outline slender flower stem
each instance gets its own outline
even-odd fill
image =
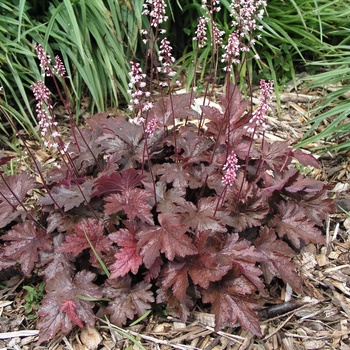
[[[11,193],[18,203],[23,209],[26,213],[37,225],[45,230],[45,229],[37,220],[28,209],[27,209],[22,200],[20,200],[16,193],[15,193],[9,185],[2,173],[0,170],[0,176],[3,182],[7,188]],[[17,207],[13,204],[11,202],[4,194],[0,192],[0,194],[5,201],[12,207],[14,211],[17,211]]]
[[[10,124],[14,131],[15,131],[17,136],[19,137],[27,151],[33,161],[34,165],[35,166],[42,181],[42,183],[46,191],[50,197],[52,201],[56,206],[62,215],[64,215],[64,211],[63,210],[58,204],[52,195],[44,177],[44,176],[38,164],[37,163],[36,159],[30,149],[26,141],[18,130],[15,125],[2,107],[0,105],[0,108],[5,117]]]

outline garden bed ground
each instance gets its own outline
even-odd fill
[[[206,350],[281,349],[338,349],[345,350],[350,349],[350,223],[345,214],[340,211],[331,216],[324,224],[324,232],[328,241],[325,246],[308,245],[301,250],[301,254],[296,258],[305,282],[305,296],[291,294],[288,288],[277,288],[272,284],[269,291],[270,298],[264,309],[260,310],[263,336],[260,340],[239,328],[228,328],[221,332],[214,332],[214,316],[199,308],[194,311],[186,324],[155,311],[145,320],[136,325],[119,329],[102,320],[98,320],[96,328],[77,329],[65,337],[58,337],[49,344],[39,346],[35,344],[38,332],[35,328],[35,321],[29,318],[24,309],[27,292],[22,286],[30,285],[36,288],[40,281],[34,280],[28,281],[10,271],[1,273],[0,310],[0,350],[11,349],[87,350],[98,349],[143,349],[130,339],[136,340],[146,349],[202,349]],[[298,141],[308,128],[305,123],[310,117],[308,112],[320,98],[321,91],[310,91],[302,85],[295,91],[293,85],[286,87],[281,97],[281,106],[279,110],[276,106],[269,120],[269,128],[266,135],[271,141],[284,140]],[[350,192],[348,188],[350,164],[348,154],[329,155],[320,158],[321,169],[312,171],[311,176],[329,183],[330,194],[343,209],[350,211]],[[43,151],[38,149],[38,157],[45,158]]]

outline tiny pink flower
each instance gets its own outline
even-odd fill
[[[40,44],[35,45],[35,47],[37,54],[37,56],[40,61],[40,64],[39,64],[41,68],[45,73],[45,75],[50,76],[52,75],[50,68],[51,63],[51,59],[50,55],[46,54],[46,53],[43,48]]]
[[[66,71],[64,65],[59,56],[55,56],[55,61],[56,63],[54,67],[53,68],[55,74],[60,77],[64,77],[66,73]]]
[[[267,124],[266,126],[267,114],[269,109],[269,105],[271,101],[271,97],[273,92],[273,80],[266,82],[263,78],[260,82],[260,102],[257,108],[253,113],[251,118],[249,122],[249,126],[246,128],[247,132],[254,132],[258,126],[265,131]]]
[[[156,119],[154,118],[147,123],[145,130],[146,134],[150,137],[152,137],[154,134],[157,128],[158,124]]]
[[[237,170],[241,167],[237,164],[238,160],[236,154],[232,150],[231,153],[227,158],[226,162],[223,167],[223,171],[225,171],[225,174],[222,179],[223,184],[227,186],[232,187],[237,175]]]
[[[164,0],[145,0],[145,2],[143,6],[144,8],[143,13],[141,14],[150,16],[150,23],[152,27],[158,28],[161,23],[165,22],[169,19],[166,15],[166,4]]]

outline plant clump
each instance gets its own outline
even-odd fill
[[[268,292],[266,286],[278,279],[289,285],[296,293],[304,293],[303,280],[298,274],[293,259],[303,245],[310,243],[325,244],[321,229],[325,216],[334,210],[333,201],[328,198],[325,183],[304,176],[293,166],[293,160],[316,167],[318,163],[313,156],[293,149],[288,141],[268,142],[264,136],[269,103],[273,88],[272,83],[261,81],[261,102],[255,110],[231,80],[239,69],[237,59],[243,60],[245,51],[254,44],[252,26],[244,27],[241,21],[248,21],[247,5],[234,6],[234,20],[238,50],[228,51],[225,57],[227,80],[224,94],[218,95],[218,108],[204,102],[199,112],[193,108],[195,91],[178,95],[174,91],[172,59],[158,58],[155,43],[163,33],[159,26],[164,20],[164,2],[148,0],[145,4],[145,15],[151,16],[151,27],[143,33],[149,54],[146,58],[149,76],[145,74],[139,64],[132,62],[130,76],[130,119],[120,115],[97,114],[78,127],[62,95],[71,123],[71,134],[67,140],[61,137],[45,85],[37,83],[33,86],[45,145],[56,152],[60,158],[55,167],[45,175],[33,157],[39,181],[26,173],[8,176],[1,172],[0,193],[0,227],[6,232],[1,236],[0,265],[2,269],[18,265],[25,276],[39,274],[45,283],[45,295],[38,312],[39,342],[47,341],[59,333],[66,334],[75,326],[94,325],[97,317],[108,316],[111,322],[121,327],[136,316],[141,316],[155,304],[161,304],[185,321],[194,307],[206,305],[215,316],[216,330],[237,324],[257,336],[262,336],[257,311]],[[66,76],[58,59],[54,65],[40,47],[36,49],[47,76],[58,84]],[[250,20],[261,18],[264,1],[251,1]],[[213,26],[218,1],[210,1],[207,5],[209,19],[200,24]],[[34,186],[42,195],[33,206],[28,208],[27,201]],[[159,86],[160,94],[155,100],[151,83],[154,79],[163,80]],[[1,154],[0,165],[6,164],[10,158]],[[163,55],[170,54],[170,50],[163,49]],[[210,96],[208,83],[206,102]],[[18,132],[25,146],[25,137]]]

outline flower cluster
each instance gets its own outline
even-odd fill
[[[232,64],[238,64],[240,63],[241,43],[240,39],[236,32],[232,32],[234,33],[231,33],[228,40],[228,44],[224,47],[225,53],[222,57],[222,62],[228,62],[227,66],[223,69],[226,71],[231,71],[232,67]]]
[[[38,121],[39,126],[41,130],[41,135],[44,140],[45,147],[50,147],[54,149],[58,149],[58,138],[60,135],[57,130],[57,122],[54,120],[52,112],[53,107],[50,103],[50,91],[45,85],[43,81],[38,81],[37,84],[33,84],[32,86],[34,96],[37,102],[36,106],[36,110]]]
[[[207,23],[211,23],[212,35],[211,46],[214,43],[221,47],[222,43],[222,37],[225,33],[224,31],[220,31],[217,25],[214,21],[213,16],[215,12],[219,12],[221,9],[219,0],[211,0],[209,5],[207,4],[207,0],[203,0],[202,4],[202,8],[206,11],[205,15],[199,18],[197,29],[195,33],[196,35],[194,40],[198,41],[198,47],[200,48],[204,47],[207,42]]]
[[[39,65],[44,72],[44,75],[49,76],[53,76],[64,77],[66,73],[66,71],[63,63],[59,57],[60,56],[55,56],[55,62],[56,62],[54,66],[52,66],[51,61],[51,56],[44,51],[43,47],[39,44],[38,44],[34,46],[39,60],[40,60],[40,64]]]
[[[150,137],[152,137],[157,129],[158,123],[156,118],[152,118],[147,124],[145,129],[145,133]]]
[[[196,32],[195,31],[196,37],[195,36],[194,40],[198,41],[198,47],[200,48],[204,47],[207,41],[207,24],[209,21],[210,20],[209,17],[201,16],[199,19],[197,27]]]
[[[66,71],[64,65],[59,56],[55,56],[55,61],[56,63],[53,68],[53,72],[56,76],[63,77],[66,75]]]
[[[255,111],[253,112],[252,117],[249,122],[250,126],[246,128],[247,131],[254,133],[257,127],[261,127],[262,131],[266,129],[266,124],[267,114],[271,100],[271,98],[273,91],[273,80],[266,82],[263,78],[260,82],[260,101],[259,105]]]
[[[228,43],[224,48],[225,53],[222,57],[222,62],[227,62],[227,66],[223,69],[231,72],[231,65],[240,63],[240,56],[241,52],[248,52],[255,43],[253,36],[253,32],[257,29],[261,30],[261,27],[257,23],[257,19],[263,18],[264,11],[263,7],[266,7],[266,1],[262,0],[252,0],[248,1],[244,0],[232,1],[230,6],[232,10],[231,16],[233,18],[231,23],[235,30],[229,37]]]
[[[175,58],[172,55],[171,50],[172,52],[172,47],[170,46],[170,42],[166,39],[168,38],[163,38],[161,41],[159,55],[159,60],[161,64],[161,66],[157,68],[158,72],[163,73],[170,79],[176,75],[176,73],[172,68],[173,63],[175,62]],[[169,86],[167,82],[159,82],[160,86],[165,87]],[[174,83],[178,86],[180,85],[180,84],[179,80]]]
[[[164,0],[146,0],[143,6],[144,8],[143,12],[141,13],[144,15],[149,15],[151,18],[151,23],[150,23],[152,27],[158,28],[161,23],[165,22],[169,19],[166,15],[166,5]]]
[[[43,74],[47,76],[52,76],[51,65],[51,59],[50,55],[46,54],[46,53],[43,48],[40,44],[35,45],[35,47],[38,59],[40,60],[40,64],[39,64],[42,70],[46,73]]]
[[[250,36],[256,29],[260,29],[257,23],[257,19],[262,19],[264,14],[264,7],[266,7],[266,1],[262,0],[252,0],[248,1],[244,0],[238,1],[232,1],[230,6],[232,10],[231,17],[232,15],[232,26],[236,27],[240,32],[242,36],[246,35]]]
[[[222,181],[224,185],[231,187],[232,187],[235,180],[236,179],[237,171],[240,167],[237,163],[238,163],[238,160],[236,154],[232,150],[231,153],[227,158],[226,162],[223,167],[223,171],[225,171],[225,175],[222,177]]]
[[[145,79],[147,75],[143,73],[139,63],[134,63],[136,62],[130,61],[131,69],[129,73],[130,80],[128,93],[132,96],[128,108],[130,111],[134,110],[136,114],[135,122],[141,123],[145,120],[139,115],[139,112],[145,112],[152,108],[153,106],[152,102],[149,101],[150,93],[151,92],[145,91],[146,84]]]

